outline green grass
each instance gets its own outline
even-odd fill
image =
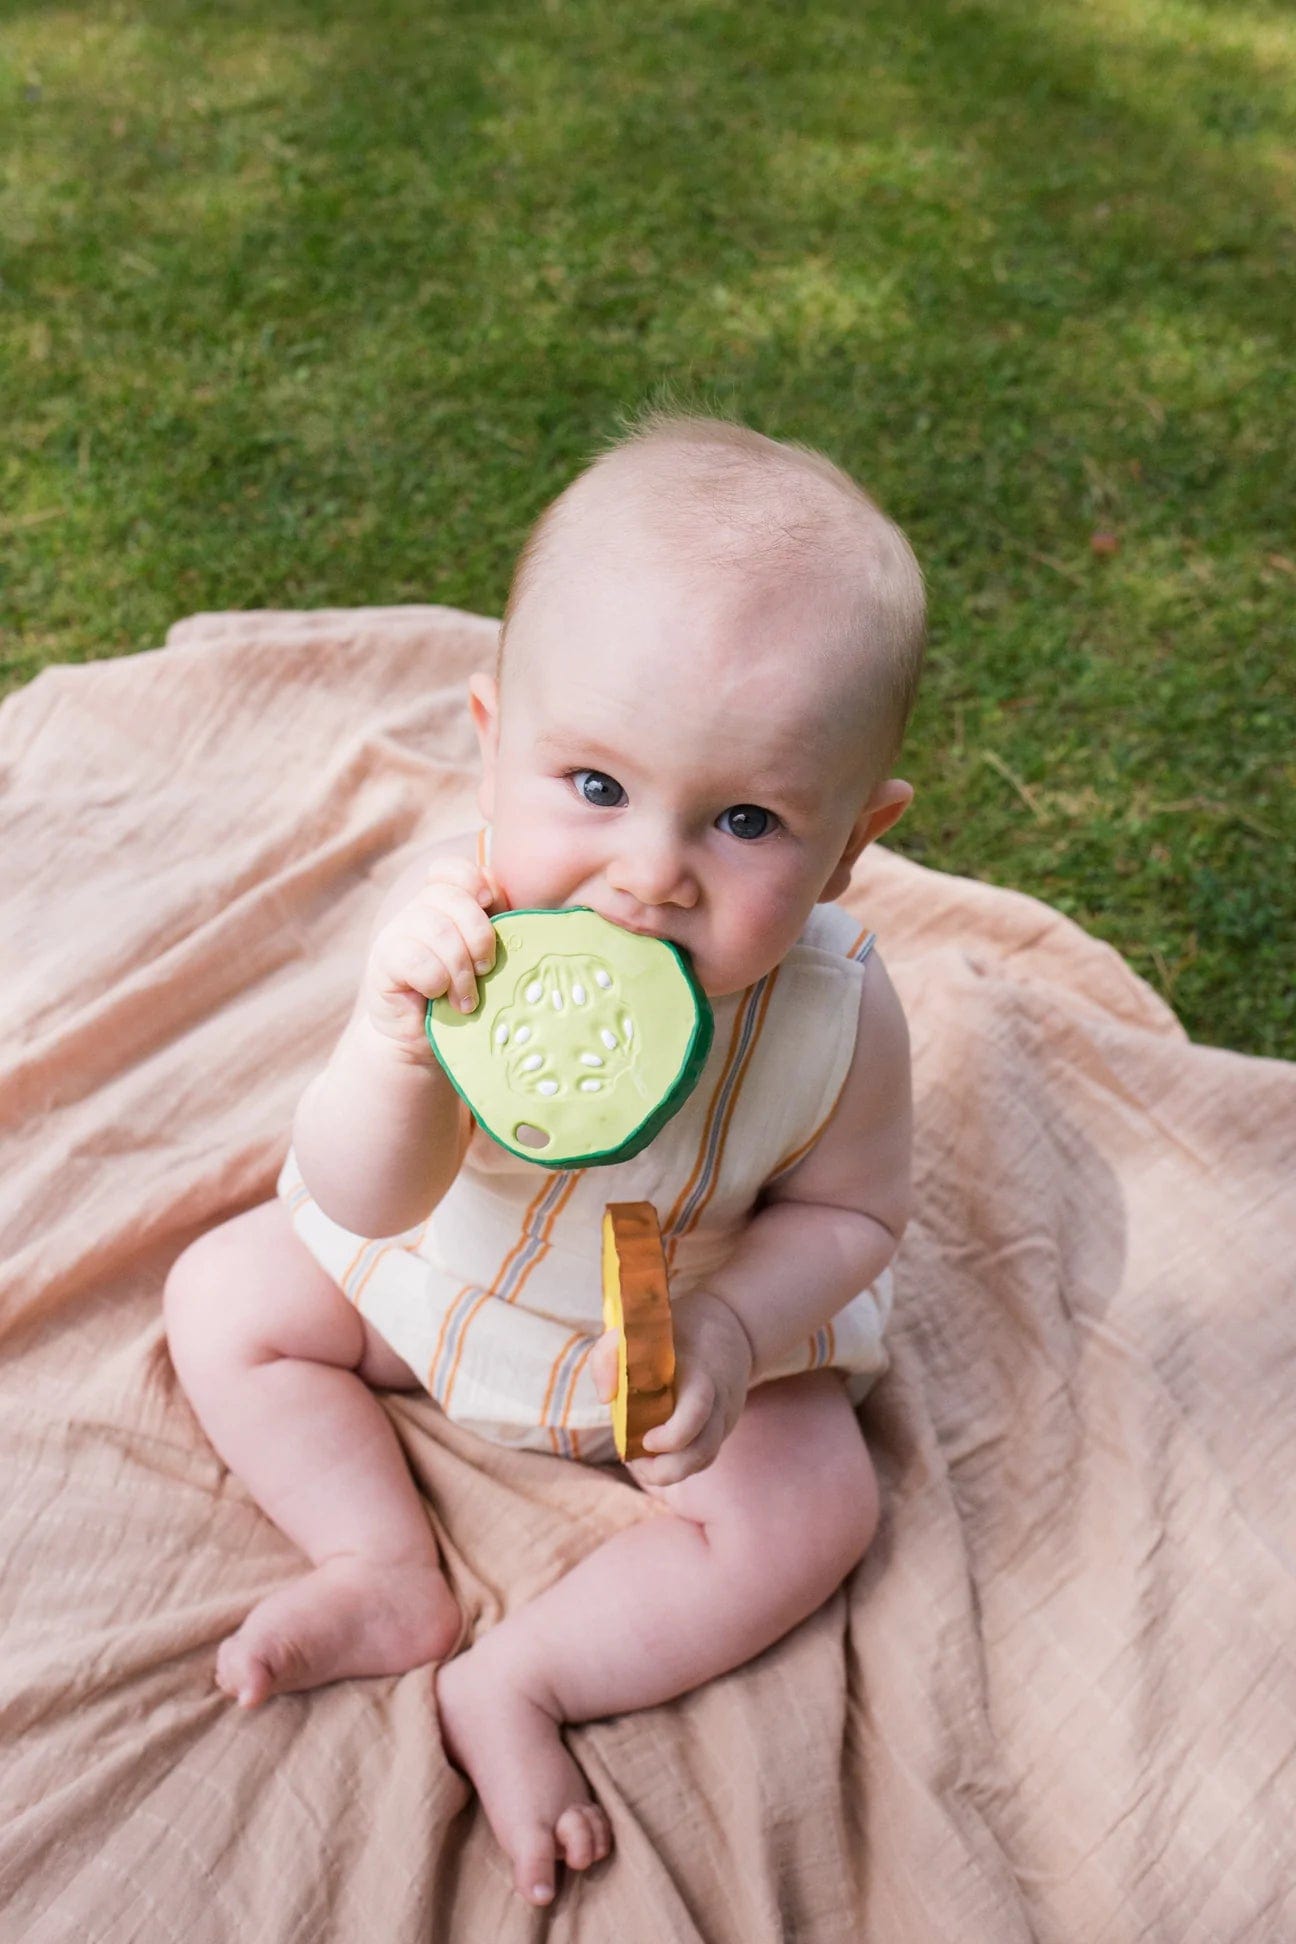
[[[618,417],[662,382],[774,434],[819,444],[864,480],[908,529],[928,573],[934,619],[929,674],[903,767],[918,797],[891,842],[928,865],[1028,890],[1112,942],[1172,1004],[1194,1038],[1257,1053],[1296,1053],[1293,879],[1296,332],[1296,23],[1285,6],[1253,0],[924,0],[662,0],[544,0],[511,5],[283,0],[39,6],[13,3],[0,27],[0,480],[0,650],[9,687],[50,663],[156,645],[171,620],[196,609],[438,600],[498,613],[522,529]]]

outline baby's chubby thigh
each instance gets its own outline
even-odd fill
[[[750,1391],[740,1418],[710,1466],[673,1485],[641,1485],[672,1512],[702,1528],[736,1600],[754,1601],[764,1609],[768,1627],[770,1599],[786,1608],[784,1630],[798,1623],[832,1594],[868,1550],[878,1522],[878,1487],[870,1455],[841,1373],[819,1370],[769,1381]]]
[[[258,1205],[207,1230],[178,1258],[169,1275],[163,1304],[170,1348],[182,1384],[197,1406],[196,1392],[273,1358],[306,1360],[355,1372],[370,1386],[394,1389],[417,1388],[416,1376],[365,1320],[297,1237],[283,1203],[276,1199]]]

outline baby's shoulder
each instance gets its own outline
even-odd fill
[[[881,1075],[903,1073],[910,1057],[907,1024],[899,996],[884,964],[873,929],[842,907],[818,905],[787,959],[806,967],[806,992],[819,991],[832,1016],[848,1016],[854,1047],[843,1090],[846,1098],[876,1097],[876,1082]]]
[[[866,958],[871,950],[874,935],[867,924],[834,901],[814,905],[793,948],[794,952],[824,953],[832,958],[855,959]]]
[[[839,906],[816,907],[816,917],[799,943],[812,961],[836,958],[843,976],[832,983],[850,1014],[853,1043],[833,1112],[806,1157],[767,1189],[769,1198],[823,1202],[845,1207],[857,1206],[890,1227],[907,1219],[912,1121],[911,1047],[904,1009],[869,928]]]

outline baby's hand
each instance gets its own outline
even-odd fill
[[[432,1059],[424,1028],[427,1000],[449,994],[465,1012],[477,1005],[476,972],[486,972],[495,959],[496,936],[487,912],[492,903],[504,904],[500,885],[490,874],[468,859],[447,856],[432,861],[424,885],[374,938],[361,987],[369,1019],[376,1030],[416,1059]]]
[[[746,1330],[729,1303],[703,1289],[671,1299],[672,1324],[676,1351],[675,1408],[670,1418],[644,1434],[644,1448],[651,1456],[629,1461],[628,1468],[641,1483],[669,1486],[710,1465],[737,1422],[746,1401],[754,1356]],[[600,1397],[609,1402],[615,1388],[617,1332],[609,1331],[599,1340],[593,1368]]]

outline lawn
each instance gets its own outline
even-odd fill
[[[918,797],[889,842],[926,865],[1027,890],[1111,942],[1172,1005],[1194,1039],[1256,1053],[1296,1055],[1296,728],[1293,428],[1296,424],[1296,19],[1275,0],[967,0],[662,0],[543,0],[514,5],[281,0],[41,6],[14,0],[0,24],[0,542],[0,679],[11,689],[43,667],[154,646],[174,618],[197,609],[439,601],[499,613],[520,534],[623,411],[660,388],[826,450],[857,475],[907,528],[927,571],[933,615],[929,672],[902,769]]]

